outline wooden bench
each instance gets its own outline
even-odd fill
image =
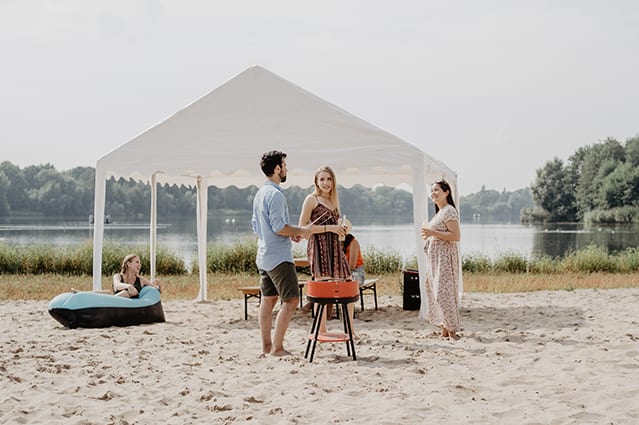
[[[378,310],[378,303],[377,298],[376,283],[379,279],[366,279],[363,284],[359,286],[360,296],[361,310],[364,311],[364,295],[365,291],[373,292],[372,293],[374,297],[375,310]]]
[[[245,320],[248,320],[248,300],[251,298],[258,298],[258,306],[261,302],[261,293],[260,286],[247,286],[238,288],[242,292],[244,299],[244,316]],[[299,292],[299,296],[300,308],[302,308],[303,302],[303,289],[306,282],[302,281],[298,281]]]
[[[240,287],[239,290],[243,293],[244,301],[244,319],[247,320],[248,318],[248,300],[251,298],[258,298],[258,306],[261,302],[261,292],[259,286],[248,286],[246,287]]]

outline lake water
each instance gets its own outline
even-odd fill
[[[462,223],[462,255],[484,255],[494,258],[505,252],[512,252],[525,256],[547,255],[553,257],[561,257],[571,250],[577,250],[593,244],[604,248],[611,252],[639,246],[639,226],[597,226],[589,228],[579,224],[563,224],[539,225]],[[0,222],[0,243],[24,246],[35,244],[47,244],[57,246],[75,246],[93,240],[93,226],[86,221],[71,220],[13,219],[9,222]],[[417,249],[412,224],[385,223],[371,220],[374,224],[360,226],[355,223],[353,231],[364,249],[370,247],[395,250],[405,257],[412,257]],[[195,221],[182,219],[164,220],[158,218],[158,246],[177,253],[189,264],[196,255],[197,246]],[[208,225],[208,244],[223,244],[228,245],[251,236],[250,229],[250,215],[243,215],[210,217]],[[117,220],[112,224],[105,225],[105,240],[132,246],[147,245],[149,240],[148,222],[121,222]],[[294,244],[295,250],[304,250],[304,243]],[[353,219],[354,223],[365,221]]]

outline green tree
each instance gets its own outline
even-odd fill
[[[533,199],[532,192],[530,188],[522,188],[510,193],[508,198],[507,203],[508,208],[511,213],[511,217],[515,217],[519,218],[521,210],[525,208],[531,208],[533,205]]]
[[[604,196],[603,191],[605,191],[603,187],[607,180],[611,184],[620,183],[624,178],[622,175],[623,171],[620,173],[615,173],[611,179],[610,175],[619,167],[623,166],[624,164],[613,158],[603,159],[600,165],[597,173],[590,185],[590,189],[593,194],[592,199],[593,208],[599,208],[603,209],[608,208],[612,205],[617,206],[623,205],[619,197],[620,195],[619,191],[613,192],[607,190],[608,196]]]
[[[370,197],[370,190],[360,185],[356,185],[348,189],[341,186],[339,187],[340,203],[340,208],[342,212],[352,217],[367,212],[371,212],[373,209],[372,201]]]
[[[39,211],[44,214],[51,215],[68,215],[73,212],[74,200],[74,196],[76,189],[76,182],[70,178],[59,173],[53,168],[44,168],[35,176],[35,180],[39,185],[31,190],[32,199],[34,199],[39,207]]]
[[[599,205],[601,209],[608,209],[630,205],[635,206],[639,206],[639,168],[628,163],[624,163],[617,166],[603,178],[599,192]]]
[[[23,210],[27,210],[27,199],[26,195],[27,191],[27,185],[23,171],[18,167],[7,161],[3,161],[0,165],[0,171],[4,174],[8,181],[9,185],[6,192],[7,201],[10,209],[14,211]]]
[[[191,216],[195,214],[197,203],[197,193],[195,188],[191,188],[175,185],[162,185],[158,187],[157,195],[158,197],[157,204],[158,214],[168,216],[181,216],[179,215]]]
[[[571,180],[561,160],[555,157],[552,161],[547,162],[543,168],[537,170],[537,176],[532,188],[533,197],[535,202],[549,213],[550,221],[556,222],[561,221],[575,221],[577,212],[572,187]]]
[[[246,209],[245,200],[241,190],[235,186],[229,186],[222,191],[223,197],[223,203],[225,208],[235,210],[242,210]]]
[[[499,222],[503,223],[514,222],[519,222],[521,214],[523,209],[532,209],[534,204],[532,194],[529,188],[520,189],[513,192],[509,192],[504,189],[500,192],[493,190],[486,189],[483,185],[479,192],[461,197],[460,201],[462,208],[460,209],[462,221],[470,221],[479,216],[483,222]]]
[[[599,171],[605,161],[625,162],[625,151],[623,147],[620,143],[613,139],[607,139],[603,142],[582,149],[580,153],[579,164],[575,169],[577,171],[576,200],[579,217],[582,218],[584,213],[597,207],[597,202],[599,198],[598,190],[601,184],[601,179],[606,176]]]
[[[636,136],[627,140],[625,144],[625,152],[626,162],[630,165],[634,167],[639,167],[639,136]]]
[[[6,176],[2,170],[0,170],[0,218],[8,215],[11,209],[8,200],[8,195],[9,189],[11,185],[10,180]]]
[[[311,187],[304,188],[297,186],[292,186],[285,189],[286,198],[290,213],[293,217],[297,217],[301,211],[302,205],[304,200],[306,196],[312,192],[313,188]],[[252,206],[252,201],[258,189],[259,188],[255,187],[251,197],[251,208]],[[343,205],[339,205],[343,209]],[[343,197],[340,200],[342,203]],[[342,192],[339,192],[341,196]]]
[[[63,175],[71,179],[75,182],[75,193],[73,193],[73,204],[72,211],[69,211],[69,214],[75,216],[84,216],[93,213],[95,180],[95,169],[92,167],[76,167],[74,168],[63,172]]]

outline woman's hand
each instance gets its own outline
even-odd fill
[[[134,296],[138,295],[138,292],[133,285],[129,285],[127,289],[127,293],[128,292],[130,296]]]
[[[337,225],[327,225],[326,227],[328,232],[331,232],[336,234],[341,237],[345,237],[347,233],[347,229],[345,226]]]
[[[434,234],[433,230],[426,226],[422,226],[420,231],[422,239],[424,239],[424,240],[431,236],[434,236]]]
[[[434,237],[441,240],[455,242],[459,241],[461,237],[459,224],[456,220],[452,220],[446,223],[447,231],[438,231],[433,229],[428,226],[423,226],[421,229],[421,235],[424,240],[430,237]]]
[[[160,293],[162,292],[161,288],[161,284],[159,279],[156,279],[151,282],[151,286],[155,287]]]

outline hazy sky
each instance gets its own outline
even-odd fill
[[[461,194],[476,192],[481,188],[514,190],[530,185],[537,169],[556,156],[565,160],[578,148],[612,137],[622,142],[639,133],[639,1],[624,1],[487,1],[465,0],[443,1],[262,1],[0,0],[0,157],[22,167],[49,162],[61,171],[78,166],[95,166],[97,159],[251,66],[258,64],[373,124],[419,146],[454,169],[459,176]]]

